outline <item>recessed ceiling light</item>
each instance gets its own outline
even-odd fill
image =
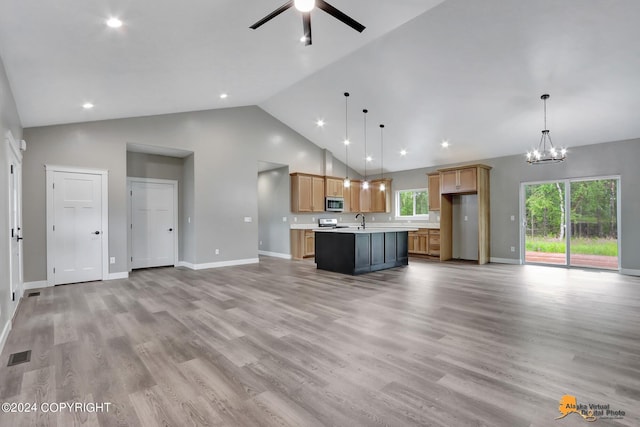
[[[371,156],[367,156],[366,159],[369,163],[370,162],[372,161],[372,157]]]
[[[404,156],[408,153],[407,152],[405,149],[402,149],[400,152],[401,155]]]
[[[220,95],[220,99],[225,99],[229,96],[228,95],[227,93],[223,93],[221,94]]]
[[[302,43],[304,43],[308,40],[307,39],[306,35],[304,35],[298,40]]]
[[[444,140],[441,144],[441,146],[444,148],[448,148],[449,146],[449,142],[445,140],[445,142]]]
[[[316,125],[319,127],[323,127],[325,124],[324,120],[320,119],[318,121],[317,119]]]
[[[92,109],[94,106],[95,105],[89,102],[87,102],[83,104],[83,108],[89,110],[87,109]]]
[[[123,23],[119,18],[115,17],[110,17],[106,22],[107,25],[111,28],[118,28],[122,26],[124,24]]]
[[[351,142],[347,139],[344,140],[344,145],[349,145],[350,143]]]

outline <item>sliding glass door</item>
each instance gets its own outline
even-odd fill
[[[565,182],[558,181],[534,184],[524,184],[525,205],[524,238],[525,246],[524,259],[525,263],[540,263],[560,265],[567,265],[566,224],[566,217]]]
[[[618,212],[619,208],[619,177],[605,177],[604,178],[578,179],[522,184],[523,218],[522,230],[523,258],[524,263],[535,263],[619,270]]]
[[[618,269],[619,264],[618,241],[618,179],[594,179],[592,180],[572,181],[570,185],[571,203],[569,252],[570,265],[575,266],[608,269]]]

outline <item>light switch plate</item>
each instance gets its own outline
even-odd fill
[[[116,258],[114,257],[110,257],[110,264],[115,264],[116,260]]]
[[[244,222],[249,223],[253,222],[252,221],[252,217],[244,217]]]

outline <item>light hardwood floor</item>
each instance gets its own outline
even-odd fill
[[[43,289],[41,295],[23,300],[0,361],[0,402],[110,402],[109,412],[0,413],[0,426],[21,425],[179,426],[196,425],[233,426],[405,426],[531,426],[640,425],[640,279],[611,273],[531,266],[454,264],[412,259],[409,266],[355,277],[316,270],[312,261],[292,261],[263,257],[260,264],[200,271],[166,268],[136,271],[126,280],[69,285]],[[587,422],[574,413],[558,421],[558,402],[564,394],[575,395],[579,403],[598,403],[626,411],[624,419]],[[32,349],[31,362],[6,368],[10,353]]]

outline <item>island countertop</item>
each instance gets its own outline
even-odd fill
[[[394,232],[402,232],[417,231],[419,228],[407,227],[367,227],[364,229],[356,227],[351,227],[347,228],[314,228],[313,232],[334,233],[359,234],[377,233]]]

